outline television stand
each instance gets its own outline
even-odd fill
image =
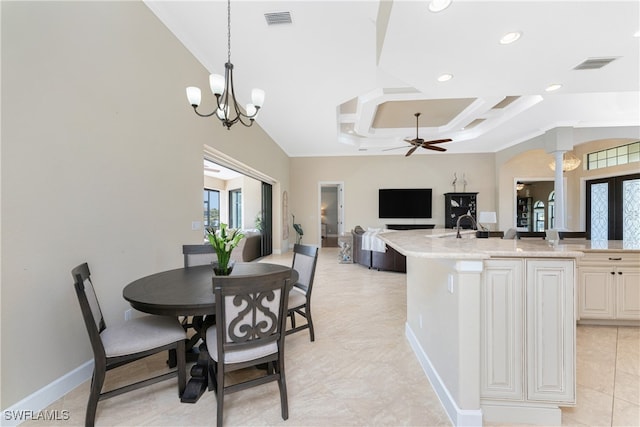
[[[395,230],[401,230],[422,229],[433,229],[435,226],[435,224],[386,224],[386,228],[388,229]]]

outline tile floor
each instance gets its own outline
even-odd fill
[[[311,344],[307,330],[287,337],[286,368],[289,403],[289,421],[281,420],[277,385],[273,383],[227,396],[225,400],[225,425],[342,426],[354,425],[415,426],[444,426],[451,425],[404,336],[406,297],[403,274],[372,271],[358,265],[337,263],[338,248],[325,248],[320,251],[313,297],[313,314],[316,327],[316,341]],[[578,331],[578,406],[563,410],[563,424],[579,426],[640,426],[640,329],[631,327],[607,327],[579,326]],[[174,380],[125,394],[99,403],[96,426],[215,426],[215,396],[208,392],[195,404],[180,404]],[[69,410],[70,419],[57,425],[82,426],[89,386],[88,381],[46,409]],[[112,372],[107,385],[165,368],[165,356],[161,355]],[[290,264],[291,254],[268,257],[267,262]],[[25,426],[43,426],[42,422],[33,421],[21,424]]]

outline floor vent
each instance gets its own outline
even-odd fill
[[[573,70],[582,70],[599,69],[605,66],[613,61],[617,59],[617,57],[603,57],[599,58],[590,58],[577,65]]]
[[[287,24],[291,24],[292,22],[290,12],[277,12],[273,13],[265,13],[265,17],[268,25]]]

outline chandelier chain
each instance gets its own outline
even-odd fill
[[[228,60],[229,64],[231,62],[230,58],[231,54],[230,50],[231,40],[231,29],[230,10],[230,0],[228,0],[228,6],[227,10],[228,20],[228,38],[227,36],[228,42]]]

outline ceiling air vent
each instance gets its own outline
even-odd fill
[[[599,69],[617,59],[617,57],[603,57],[599,58],[590,58],[577,65],[573,70],[582,70]]]
[[[276,12],[272,13],[265,13],[265,17],[268,25],[285,24],[291,24],[292,22],[290,12]]]

